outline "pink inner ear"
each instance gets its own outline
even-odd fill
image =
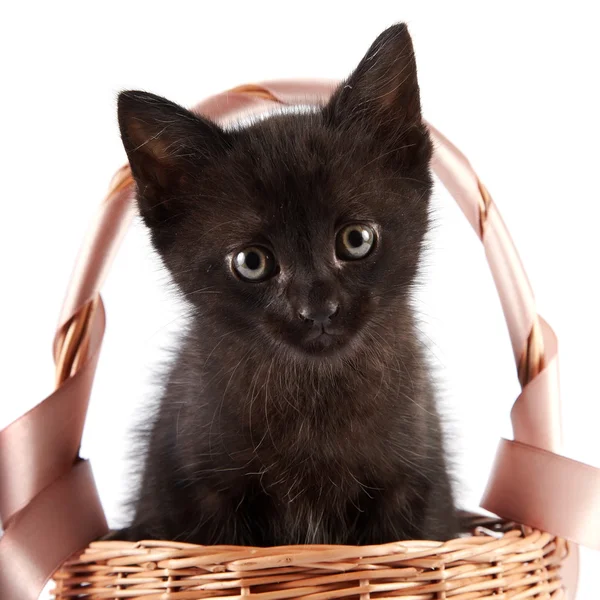
[[[158,162],[166,161],[172,153],[167,152],[169,147],[161,137],[167,128],[165,125],[160,131],[150,136],[144,123],[136,118],[127,125],[127,133],[130,139],[135,145],[133,151],[138,151],[142,152]]]
[[[143,185],[144,194],[148,196],[152,194],[152,189],[159,190],[180,186],[184,183],[185,177],[177,156],[177,140],[170,139],[164,135],[169,125],[165,125],[151,136],[147,125],[143,120],[134,119],[127,126],[127,135],[134,146],[129,156],[134,176],[143,180],[145,184],[150,184],[150,187]]]

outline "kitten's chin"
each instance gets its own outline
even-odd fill
[[[323,360],[334,361],[338,359],[346,358],[360,350],[362,336],[360,331],[349,331],[345,328],[332,328],[327,331],[303,331],[296,329],[267,329],[267,335],[276,352],[288,353],[301,360]]]
[[[317,336],[313,336],[309,339],[304,340],[300,345],[300,350],[305,353],[311,356],[330,356],[343,351],[348,344],[347,336],[336,334],[326,333],[324,332]]]
[[[339,360],[348,358],[360,351],[362,337],[359,332],[345,333],[324,333],[318,336],[308,336],[301,340],[295,339],[290,339],[286,340],[285,345],[290,349],[301,359],[319,361],[335,362]]]

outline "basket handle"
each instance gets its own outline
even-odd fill
[[[92,382],[105,326],[104,310],[99,291],[134,211],[134,185],[127,165],[116,174],[81,251],[65,301],[54,342],[57,388],[51,396],[0,432],[0,515],[5,531],[0,543],[0,596],[6,600],[35,600],[51,575],[67,557],[108,531],[88,462],[80,459],[78,454]],[[545,530],[580,543],[600,548],[600,471],[555,454],[560,448],[560,417],[556,339],[550,327],[536,313],[533,295],[515,248],[495,206],[465,157],[445,138],[430,125],[436,149],[432,167],[463,210],[484,245],[508,324],[522,392],[511,410],[515,441],[502,441],[482,506],[501,516]],[[202,114],[219,121],[267,110],[277,104],[324,103],[335,87],[333,82],[281,81],[240,87],[208,99],[196,108]]]

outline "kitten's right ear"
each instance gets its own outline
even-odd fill
[[[185,182],[201,174],[203,166],[222,155],[230,145],[229,135],[214,123],[200,117],[176,104],[156,95],[140,91],[125,91],[118,96],[118,119],[122,139],[138,190],[137,199],[141,214],[148,226],[154,228],[182,211],[178,196]]]
[[[323,113],[326,123],[335,127],[357,127],[373,136],[381,145],[396,151],[384,155],[388,160],[401,162],[406,166],[416,165],[423,166],[428,164],[431,151],[427,130],[422,120],[417,70],[411,38],[406,25],[401,23],[388,28],[377,38],[352,74],[333,94]]]

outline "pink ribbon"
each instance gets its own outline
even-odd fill
[[[133,213],[133,186],[128,167],[124,167],[116,176],[78,258],[54,343],[59,385],[53,394],[0,433],[0,516],[6,532],[0,541],[0,599],[5,600],[36,600],[48,579],[67,558],[106,532],[107,526],[88,462],[80,459],[78,453],[92,383],[104,331],[104,312],[99,291]],[[500,297],[521,379],[526,383],[511,412],[515,441],[501,441],[482,506],[502,517],[546,531],[575,542],[600,550],[600,470],[561,456],[560,409],[556,337],[551,329],[536,313],[533,295],[518,255],[494,203],[484,189],[468,161],[442,134],[430,126],[436,149],[432,168],[459,204],[483,244]],[[205,100],[195,110],[220,122],[268,111],[276,104],[325,104],[336,84],[328,81],[279,81],[241,87]],[[571,569],[565,584],[573,599],[576,587],[576,569]],[[530,353],[534,333],[544,354]]]
[[[100,208],[78,258],[54,343],[54,357],[58,367],[68,363],[69,369],[61,378],[55,392],[38,405],[0,432],[0,515],[5,531],[0,541],[0,599],[5,600],[36,600],[50,577],[68,557],[107,532],[108,527],[96,489],[89,461],[82,461],[78,455],[93,379],[105,328],[105,315],[99,291],[133,212],[133,191],[128,168],[124,168],[115,177],[111,192]],[[80,354],[68,358],[69,350],[76,345]],[[85,340],[77,344],[73,340],[79,336]]]

